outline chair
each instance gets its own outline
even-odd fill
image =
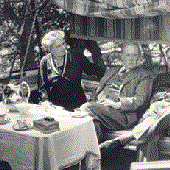
[[[138,153],[137,160],[139,162],[146,162],[154,160],[156,161],[165,160],[170,160],[170,135],[169,133],[168,137],[164,137],[158,141],[157,145],[154,146],[157,148],[153,153],[152,150],[154,149],[147,146],[147,154],[148,152],[149,154],[150,155],[145,155],[143,151],[144,147],[146,147],[145,145],[138,145],[137,148]]]
[[[158,141],[157,151],[160,158],[164,160],[169,159],[170,161],[170,129],[168,133],[169,134],[167,134],[163,137],[162,138],[162,139]],[[156,89],[154,93],[155,95],[157,91],[158,92],[165,89],[164,88],[164,87],[169,88],[165,91],[170,91],[169,84],[167,83],[165,83],[165,78],[169,79],[168,75],[167,75],[164,77],[163,78],[161,73],[160,75],[157,76],[156,82],[159,82],[159,84],[156,84],[155,89]],[[143,152],[142,149],[143,146],[142,145],[138,145],[136,149],[137,149],[138,153],[138,156],[137,161],[142,162],[147,162],[150,158],[145,157]],[[154,94],[153,96],[153,101],[154,99]]]
[[[157,160],[170,160],[170,130],[169,133],[166,137],[164,137],[160,140],[158,141],[158,145],[155,146],[158,148],[158,153],[160,157],[161,158]],[[145,155],[142,149],[144,145],[143,141],[134,140],[132,141],[125,146],[124,149],[132,150],[133,151],[137,151],[138,153],[137,152],[137,157],[136,162],[146,162],[150,161],[150,158],[145,157]],[[118,137],[124,133],[127,133],[127,131],[117,131],[113,133],[112,133],[109,135],[110,139],[114,139],[114,138]],[[150,153],[150,150],[147,151]],[[156,154],[154,151],[153,154]],[[154,155],[151,156],[154,157]]]
[[[144,156],[144,153],[142,151],[141,145],[138,145],[137,149],[138,151],[137,161],[131,163],[131,167],[130,170],[162,170],[170,170],[170,135],[169,133],[169,137],[165,137],[158,141],[158,146],[157,144],[159,157],[161,159],[152,161],[151,162],[150,158]],[[155,152],[154,154],[156,154]]]

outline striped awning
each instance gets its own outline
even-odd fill
[[[77,15],[71,15],[71,21],[72,27],[70,36],[74,38],[91,39],[98,41],[105,39],[105,40],[122,41],[129,41],[134,40],[146,42],[149,44],[155,41],[161,44],[165,44],[170,46],[170,0],[71,0],[52,0],[59,8],[68,12]]]
[[[67,11],[72,13],[86,16],[93,17],[114,18],[134,18],[151,16],[162,15],[165,13],[170,12],[170,1],[168,0],[71,0],[73,1],[67,0],[53,0],[59,7]]]

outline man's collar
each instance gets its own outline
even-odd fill
[[[121,74],[125,72],[126,70],[125,66],[121,67],[121,68],[118,73],[119,74]]]

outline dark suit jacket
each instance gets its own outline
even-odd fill
[[[154,86],[155,90],[154,88],[154,93],[167,91],[168,88],[170,88],[170,72],[165,72],[167,73],[162,73],[158,74],[155,80],[154,81]]]
[[[130,128],[134,126],[138,123],[138,121],[142,116],[145,111],[149,108],[151,97],[153,80],[155,78],[152,72],[145,71],[142,67],[137,67],[127,72],[129,73],[125,73],[125,79],[123,80],[122,87],[120,90],[120,101],[121,105],[120,109],[115,109],[111,106],[113,105],[103,107],[102,105],[97,107],[92,110],[92,106],[91,108],[91,112],[95,114],[103,124],[107,129],[114,130],[122,130],[126,128]],[[100,107],[104,110],[96,112],[96,110],[101,110]],[[122,123],[122,122],[126,122],[127,123]]]
[[[128,72],[120,75],[119,73],[114,76],[111,81],[115,84],[122,83],[120,91],[120,96],[119,94],[121,105],[121,109],[119,110],[126,112],[135,112],[144,111],[146,107],[147,108],[151,98],[152,88],[154,77],[153,73],[145,70],[141,67],[136,67]],[[107,85],[104,90],[104,91],[107,90],[104,95],[108,95],[108,98],[114,100],[114,97],[116,93],[116,91],[112,90],[109,91],[107,87]],[[108,88],[110,85],[110,83],[108,83]],[[104,79],[104,78],[105,77],[101,78]]]
[[[143,111],[142,112],[146,110],[151,99],[152,87],[154,78],[155,78],[153,74],[150,72],[146,71],[141,67],[137,67],[135,68],[128,72],[130,73],[124,73],[128,75],[126,77],[123,81],[123,86],[120,92],[121,111],[130,112],[139,112]]]

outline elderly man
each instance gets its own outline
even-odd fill
[[[157,82],[156,86],[158,93],[155,94],[152,99],[150,108],[146,111],[142,118],[140,122],[137,126],[135,126],[133,130],[123,134],[118,137],[118,138],[104,142],[100,147],[102,148],[106,147],[106,148],[112,145],[112,147],[125,146],[128,142],[133,140],[134,139],[138,140],[142,140],[144,144],[141,148],[144,153],[145,157],[147,157],[149,162],[150,161],[159,160],[160,158],[158,145],[158,141],[161,139],[170,135],[170,116],[169,112],[170,104],[170,80],[170,73],[168,69],[168,72],[159,74],[157,78],[154,80]],[[169,70],[170,68],[170,50],[169,48],[165,55],[166,63]]]
[[[86,97],[83,90],[81,86],[82,73],[84,72],[90,75],[96,75],[100,79],[104,74],[105,70],[97,65],[89,62],[87,58],[78,52],[74,52],[70,53],[67,49],[67,45],[65,41],[65,33],[60,30],[55,30],[47,33],[42,39],[42,46],[47,49],[49,53],[43,57],[40,63],[40,71],[42,83],[42,90],[43,88],[47,91],[49,100],[54,104],[62,106],[66,108],[67,110],[74,111],[75,108],[79,107],[86,102]]]
[[[146,70],[143,64],[138,64],[139,57],[141,57],[140,51],[138,45],[134,43],[128,43],[124,45],[122,57],[123,63],[125,69],[122,68],[118,75],[121,75],[122,84],[120,86],[119,95],[112,96],[112,99],[104,99],[103,101],[99,101],[95,103],[88,103],[83,105],[80,109],[90,112],[94,118],[94,122],[99,141],[99,145],[104,139],[103,135],[106,130],[110,131],[124,130],[133,126],[137,123],[139,119],[143,114],[150,102],[152,87],[153,80],[154,76],[151,70]],[[113,79],[114,81],[114,76]]]

